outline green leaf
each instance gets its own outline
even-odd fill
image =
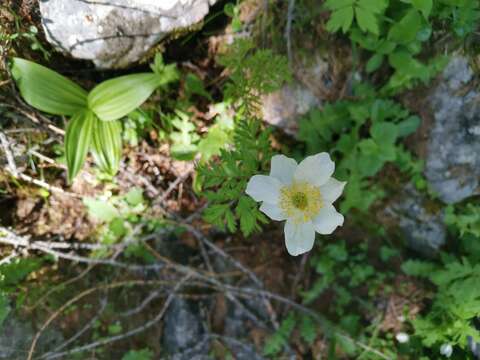
[[[6,294],[0,292],[0,330],[2,327],[3,323],[10,312],[11,311],[9,303],[9,300]]]
[[[139,74],[127,75],[108,80],[96,86],[88,95],[88,104],[91,110],[103,121],[107,121],[118,120],[137,108],[149,97],[156,88],[162,84],[162,78],[158,75],[154,73],[141,73]]]
[[[386,40],[381,41],[378,43],[378,47],[376,48],[376,52],[382,54],[389,54],[393,51],[394,51],[397,45],[397,44],[391,41],[384,39]]]
[[[361,7],[356,7],[355,12],[355,17],[359,27],[362,31],[367,32],[367,31],[377,35],[379,34],[379,30],[377,20],[375,16],[369,9],[365,9]]]
[[[225,146],[229,138],[227,132],[223,130],[220,126],[216,125],[211,127],[207,135],[199,142],[198,147],[198,151],[202,156],[202,160],[206,161],[210,159],[212,156],[220,154],[220,150]]]
[[[227,229],[232,233],[234,233],[236,231],[237,227],[237,225],[234,214],[233,213],[229,207],[225,213],[225,218]]]
[[[232,31],[236,33],[242,30],[242,25],[243,25],[239,17],[234,17],[231,23]]]
[[[421,119],[417,116],[411,116],[397,124],[398,136],[400,137],[404,137],[409,135],[415,132],[420,125],[421,121]]]
[[[412,63],[413,58],[411,54],[408,52],[404,50],[399,50],[401,51],[396,51],[388,56],[389,63],[394,69],[399,70],[405,72],[411,73],[413,68]]]
[[[122,128],[121,124],[118,120],[106,122],[102,121],[95,116],[93,128],[93,138],[91,150],[96,163],[102,170],[112,176],[116,174],[118,170],[122,151]]]
[[[109,222],[116,218],[120,216],[120,214],[116,208],[110,203],[105,201],[91,198],[87,198],[83,200],[83,201],[88,210],[89,214],[94,218],[100,221]]]
[[[257,225],[256,218],[254,210],[257,206],[255,202],[249,197],[244,195],[239,198],[238,204],[235,210],[237,215],[240,219],[240,228],[244,236],[249,236],[255,230]]]
[[[331,32],[335,32],[341,29],[345,34],[349,30],[352,24],[354,16],[354,11],[353,7],[349,6],[344,8],[343,8],[333,12],[329,20],[326,25],[327,31]]]
[[[288,344],[288,340],[292,332],[295,327],[297,320],[294,313],[290,312],[288,316],[282,322],[280,326],[276,332],[266,341],[263,352],[264,355],[276,355],[281,351],[284,346]]]
[[[411,276],[425,277],[428,278],[431,274],[436,272],[438,269],[436,265],[430,262],[421,261],[415,260],[409,260],[404,262],[401,267],[404,273]]]
[[[420,30],[422,25],[422,19],[418,11],[414,9],[412,9],[399,21],[394,24],[390,29],[388,35],[388,39],[393,41],[399,44],[405,45],[412,42],[416,40],[417,34]]]
[[[369,60],[366,65],[366,69],[367,73],[371,73],[377,70],[382,65],[385,56],[379,53],[375,53]]]
[[[429,40],[432,34],[432,29],[430,25],[428,23],[428,25],[423,27],[417,34],[417,40],[421,42],[424,42]]]
[[[380,14],[384,12],[388,5],[388,0],[358,0],[357,5],[359,7],[361,7],[366,10],[374,14]]]
[[[33,272],[41,268],[44,263],[45,259],[43,258],[32,258],[31,257],[27,258],[17,259],[9,263],[4,264],[0,265],[0,288],[5,291],[9,292],[10,288],[17,289],[20,282],[24,280]]]
[[[398,130],[396,125],[392,123],[388,122],[379,122],[372,125],[370,132],[374,140],[381,146],[385,146],[394,144],[398,136]]]
[[[332,10],[332,11],[341,9],[346,7],[350,7],[354,5],[355,0],[328,0],[325,3],[325,7],[326,5],[327,9]]]
[[[347,354],[353,357],[357,349],[356,345],[354,342],[354,340],[347,337],[343,337],[339,335],[335,334],[334,336],[336,341],[341,349]]]
[[[394,257],[399,255],[399,253],[400,253],[398,249],[392,248],[388,246],[381,246],[380,251],[380,257],[383,262],[387,262],[390,259]]]
[[[421,11],[425,19],[429,19],[428,18],[431,12],[433,5],[433,0],[410,0],[412,1],[412,5],[418,10]]]
[[[20,58],[14,58],[11,71],[22,96],[27,103],[35,108],[45,112],[57,115],[73,115],[77,113],[81,110],[87,108],[87,92],[78,85],[58,73],[36,63]]]
[[[159,87],[179,79],[179,74],[176,68],[176,64],[172,64],[166,65],[164,64],[162,55],[158,52],[155,56],[153,64],[150,64],[150,67],[155,74],[159,77],[160,80]]]
[[[131,350],[126,354],[122,357],[122,360],[151,360],[155,357],[152,351],[148,349],[143,349],[141,350]]]
[[[392,67],[399,71],[411,76],[420,77],[425,71],[424,65],[414,58],[412,56],[409,52],[405,51],[396,51],[389,55],[389,62]]]
[[[108,326],[108,333],[111,335],[116,335],[122,332],[122,327],[120,323],[117,322]]]
[[[186,76],[185,80],[185,84],[186,90],[190,97],[193,94],[199,95],[204,97],[211,101],[213,101],[213,100],[210,94],[205,90],[203,82],[199,77],[194,74],[190,73]]]
[[[376,142],[371,139],[365,139],[358,144],[359,148],[363,156],[357,158],[357,167],[360,173],[364,176],[372,176],[376,174],[383,166],[385,162],[382,156],[381,149]]]
[[[125,199],[128,203],[130,205],[134,207],[142,203],[143,203],[144,199],[143,194],[143,190],[140,188],[136,187],[131,190],[125,195]]]
[[[84,163],[91,143],[93,126],[95,121],[95,115],[89,110],[84,110],[74,115],[68,123],[65,138],[65,151],[68,170],[68,181],[71,182],[81,169]]]
[[[300,334],[303,339],[310,345],[314,342],[317,336],[317,330],[316,325],[312,318],[308,316],[302,316],[300,327]]]
[[[225,216],[227,217],[227,221],[231,221],[228,219],[229,215],[225,215],[230,211],[230,208],[228,204],[216,204],[210,206],[206,209],[204,213],[204,217],[205,221],[218,226],[220,228],[224,228],[224,225],[223,220]]]
[[[116,239],[118,239],[127,234],[128,230],[126,226],[125,225],[125,220],[121,218],[114,218],[109,224],[108,228],[115,238]]]
[[[226,3],[224,7],[224,12],[226,16],[233,18],[236,14],[236,10],[235,12],[236,6],[232,3]]]
[[[195,126],[191,121],[189,115],[177,110],[176,113],[177,117],[172,120],[172,125],[180,131],[171,132],[170,137],[173,142],[171,149],[172,156],[180,160],[191,160],[194,158],[197,147],[196,143],[199,137],[195,131]]]

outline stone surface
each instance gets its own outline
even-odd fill
[[[446,238],[446,229],[443,220],[443,212],[435,212],[427,207],[426,202],[422,195],[410,186],[407,186],[402,193],[399,201],[390,206],[386,212],[395,219],[403,233],[409,247],[415,251],[429,257],[433,257],[441,246],[445,244]]]
[[[322,104],[310,90],[299,83],[291,85],[286,85],[280,90],[263,97],[262,106],[263,119],[270,124],[282,129],[287,133],[293,135],[297,133],[298,129],[298,118],[306,113],[311,109]]]
[[[9,360],[24,360],[32,342],[35,332],[30,322],[20,319],[12,311],[0,328],[0,359]],[[40,354],[51,349],[60,344],[63,340],[61,333],[52,328],[50,328],[43,332],[37,345],[37,354]]]
[[[249,344],[241,342],[236,339],[232,338],[223,338],[222,340],[228,347],[231,353],[234,354],[236,360],[264,360],[265,358],[257,353],[255,347]]]
[[[170,354],[175,355],[175,359],[192,359],[194,355],[201,359],[199,356],[207,355],[209,348],[209,341],[202,341],[205,336],[205,329],[200,314],[200,310],[197,303],[177,297],[172,300],[165,315],[163,338],[163,344],[166,351]]]
[[[480,110],[479,93],[473,89],[468,88],[467,84],[473,77],[473,72],[466,58],[462,57],[454,57],[445,69],[439,82],[430,97],[430,101],[434,118],[434,123],[430,133],[427,148],[427,154],[425,166],[425,175],[433,190],[438,193],[441,200],[449,204],[459,202],[466,198],[479,193],[480,161]]]
[[[263,119],[270,124],[280,128],[292,135],[296,135],[298,128],[298,122],[299,118],[313,108],[322,105],[322,100],[325,91],[328,91],[332,85],[329,75],[331,71],[331,66],[323,57],[317,55],[310,59],[311,64],[300,64],[293,66],[302,70],[296,72],[296,79],[290,84],[285,85],[278,91],[266,95],[262,97],[262,103],[261,107]]]
[[[91,60],[100,68],[118,68],[125,67],[138,60],[154,45],[171,32],[191,26],[201,21],[209,11],[209,7],[217,0],[99,0],[95,1],[83,0],[40,0],[39,2],[43,25],[48,41],[60,50],[71,55],[75,58]]]

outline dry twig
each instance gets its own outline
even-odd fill
[[[291,35],[291,31],[294,13],[295,5],[295,0],[289,0],[288,4],[287,15],[287,19],[285,31],[285,35],[287,46],[287,53],[290,64],[292,64],[293,58],[292,50]]]

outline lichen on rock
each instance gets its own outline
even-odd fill
[[[51,0],[39,2],[43,27],[48,41],[58,49],[78,59],[92,60],[98,68],[120,68],[125,67],[141,59],[149,50],[153,46],[171,33],[191,26],[201,21],[208,14],[209,6],[214,4],[216,0],[114,0],[90,2],[79,0]]]

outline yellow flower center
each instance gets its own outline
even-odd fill
[[[308,205],[308,199],[306,194],[302,192],[297,192],[292,195],[291,199],[293,206],[301,210],[304,210]]]
[[[304,182],[295,182],[288,186],[284,186],[280,192],[280,208],[284,211],[288,218],[292,220],[296,223],[303,223],[309,221],[317,215],[319,211],[323,206],[323,202],[319,188],[308,183]]]

